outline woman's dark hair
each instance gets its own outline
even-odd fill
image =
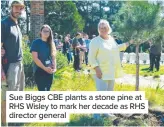
[[[50,46],[51,50],[51,55],[53,59],[55,59],[56,53],[56,49],[53,38],[53,33],[51,27],[48,25],[46,24],[41,27],[41,32],[44,28],[48,28],[50,30],[50,34],[48,38],[47,37],[47,42]],[[41,37],[41,34],[40,35]]]

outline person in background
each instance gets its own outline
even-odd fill
[[[64,36],[60,35],[58,37],[58,43],[57,50],[61,52],[63,52],[63,41],[62,43],[63,39],[63,37]]]
[[[87,34],[85,34],[85,43],[86,47],[85,58],[86,65],[88,65],[88,57],[89,49],[90,39],[89,39]]]
[[[40,31],[40,38],[33,41],[31,48],[32,57],[34,62],[34,68],[33,66],[35,81],[37,85],[38,90],[41,91],[50,91],[51,86],[53,82],[54,71],[55,73],[56,71],[56,48],[53,39],[53,34],[51,29],[49,25],[43,25]]]
[[[63,51],[64,55],[68,56],[67,57],[68,63],[69,65],[72,59],[71,58],[71,45],[69,41],[69,37],[67,36],[66,35],[63,45]]]
[[[67,34],[68,39],[69,37],[70,46],[71,44],[70,50],[71,48],[70,57],[70,61],[74,62],[73,61],[73,57],[72,44],[72,40],[70,34]]]
[[[56,47],[56,49],[59,44],[58,38],[58,34],[56,32],[54,35],[54,42]]]
[[[82,64],[84,63],[85,59],[86,45],[85,45],[83,33],[80,33],[80,38],[78,40],[81,46],[79,47],[81,47],[80,50],[80,67],[82,70]]]
[[[82,35],[78,32],[77,34],[76,32],[76,35],[73,39],[72,45],[73,49],[74,62],[73,65],[74,70],[78,72],[81,70],[80,63],[80,50],[81,46],[79,40],[79,39],[81,36]]]
[[[72,44],[72,40],[70,34],[65,35],[68,37],[70,43]]]
[[[148,44],[149,57],[150,61],[149,70],[150,71],[151,66],[152,62],[152,58],[151,49],[153,45],[152,44],[152,39],[151,39],[148,41],[149,45]]]
[[[151,60],[150,65],[150,71],[153,71],[154,67],[155,64],[156,71],[159,71],[160,67],[160,60],[162,48],[161,40],[162,42],[162,37],[159,37],[154,39],[154,43],[152,42],[150,42],[154,44],[151,44],[150,49],[150,60],[151,58],[150,62]]]
[[[91,40],[89,48],[89,53],[88,58],[91,69],[91,71],[90,71],[92,75],[94,80],[95,80],[96,86],[97,91],[113,91],[114,88],[115,78],[122,76],[122,70],[119,53],[120,51],[124,51],[129,45],[129,43],[125,43],[118,45],[115,40],[110,34],[112,31],[108,21],[106,20],[100,20],[99,24],[98,25],[98,30],[99,36],[96,37]],[[99,119],[100,117],[101,119],[100,114],[93,114],[94,118]],[[112,116],[111,114],[107,114],[108,116]]]

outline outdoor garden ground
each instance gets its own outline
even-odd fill
[[[146,78],[150,76],[152,76],[151,78],[154,82],[157,78],[158,82],[160,79],[162,84],[154,84],[153,88],[151,85],[146,86],[142,85],[140,87],[140,91],[145,91],[146,99],[150,100],[149,101],[149,114],[135,114],[131,115],[127,114],[123,115],[124,114],[115,114],[116,117],[113,119],[105,117],[102,117],[102,119],[98,120],[93,119],[92,114],[72,114],[70,118],[70,122],[68,123],[60,124],[62,123],[53,123],[53,121],[50,123],[25,123],[15,124],[18,126],[51,126],[164,126],[164,89],[163,84],[164,86],[163,78],[161,81],[161,76],[163,77],[164,73],[164,66],[161,66],[161,68],[159,72],[149,72],[145,69],[148,68],[148,65],[141,65],[140,68],[140,75],[143,76],[140,81],[141,85],[142,83],[144,78]],[[79,73],[75,72],[74,71],[71,64],[70,66],[65,67],[57,71],[54,78],[55,79],[51,89],[51,91],[94,91],[96,90],[95,85],[93,80],[89,74],[85,74],[83,70]],[[116,79],[115,87],[114,90],[117,91],[135,91],[135,82],[130,82],[134,84],[126,84],[126,80],[132,81],[132,76],[135,80],[135,65],[125,64],[124,63],[123,68],[126,75],[126,76],[123,77],[119,79]],[[26,87],[25,91],[37,91],[37,90],[36,86],[32,87]],[[84,70],[88,69],[85,65]],[[122,83],[118,83],[120,79],[121,82]],[[127,77],[128,75],[129,77],[128,79]],[[146,74],[147,76],[144,75]]]
[[[121,126],[164,126],[164,81],[162,77],[161,83],[163,84],[156,83],[153,87],[149,85],[147,86],[141,85],[140,89],[141,91],[145,91],[146,97],[149,101],[149,114],[139,115],[135,114],[131,116],[129,115],[116,114],[116,118],[114,119],[103,117],[101,118],[103,119],[97,120],[93,119],[91,114],[72,114],[69,123],[62,124],[56,123],[35,123],[23,124],[26,126],[114,126],[118,125]],[[72,69],[71,65],[57,71],[55,75],[55,79],[51,90],[54,91],[95,91],[96,89],[93,81],[90,75],[87,75],[82,72],[78,73],[74,72],[73,67]],[[158,80],[159,82],[161,75],[163,78],[164,72],[164,66],[161,66],[161,68],[159,72],[148,72],[147,67],[148,69],[148,65],[141,65],[140,68],[140,75],[143,76],[140,82],[142,84],[144,78],[146,78],[150,76],[153,81]],[[126,84],[126,83],[123,76],[122,80],[120,79],[123,83],[118,83],[118,78],[116,81],[114,90],[117,91],[133,91],[135,90],[135,82],[131,82],[134,83],[134,84]],[[135,65],[125,64],[123,66],[124,71],[126,74],[126,76],[132,76],[131,74],[135,74]],[[30,88],[29,87],[25,89],[28,91],[36,91],[37,89],[36,87]],[[132,80],[131,77],[126,79],[131,80]]]

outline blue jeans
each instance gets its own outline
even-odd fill
[[[68,52],[67,55],[68,65],[72,60],[71,52]]]

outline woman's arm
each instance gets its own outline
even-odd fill
[[[33,51],[32,52],[32,56],[33,60],[36,64],[36,65],[47,72],[51,74],[52,72],[51,68],[49,67],[45,67],[42,62],[38,59],[38,53]]]
[[[99,45],[95,43],[95,39],[93,40],[92,40],[89,46],[89,52],[88,57],[89,63],[93,69],[94,68],[97,66],[99,66],[97,60],[98,48],[99,50],[98,46]]]
[[[56,58],[52,58],[53,70],[53,72],[56,72],[57,69],[56,64]]]
[[[96,75],[100,80],[102,77],[102,72],[97,61],[97,57],[98,51],[99,49],[98,44],[97,44],[93,41],[92,40],[89,46],[89,52],[88,57],[89,63],[94,70],[95,70],[96,74]]]
[[[125,43],[121,44],[119,44],[118,47],[120,51],[125,51],[127,47],[127,44]]]
[[[126,49],[130,44],[129,42],[125,42],[127,43],[119,44],[118,47],[120,51],[125,51]]]

